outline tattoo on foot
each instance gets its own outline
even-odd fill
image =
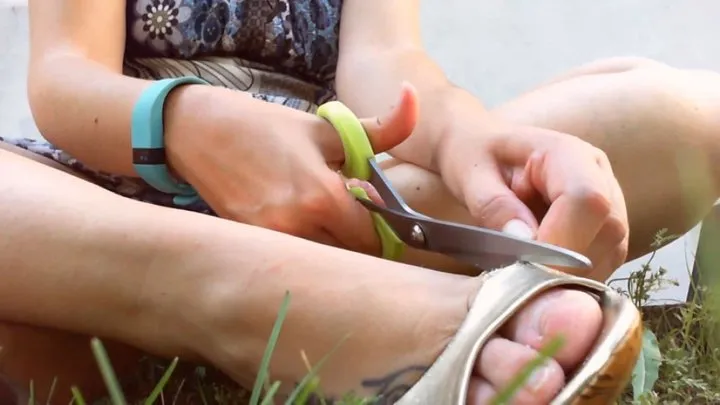
[[[362,380],[361,386],[371,392],[369,396],[375,400],[366,404],[371,405],[391,405],[398,401],[422,376],[427,371],[428,367],[424,366],[409,366],[391,373],[386,376],[379,378]],[[335,398],[314,393],[309,396],[307,403],[309,405],[335,405],[341,401],[345,402],[348,398]],[[350,396],[354,399],[363,399],[363,396]]]
[[[362,381],[362,386],[367,389],[371,390],[377,398],[375,405],[389,405],[394,403],[400,399],[422,376],[428,368],[427,366],[410,366],[394,372],[384,377],[376,379],[368,379]]]

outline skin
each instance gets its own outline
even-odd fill
[[[243,384],[250,382],[285,287],[293,291],[295,310],[289,317],[272,367],[278,378],[296,382],[305,370],[297,354],[301,348],[317,358],[348,332],[360,333],[328,365],[322,379],[331,395],[353,389],[376,395],[364,381],[431,364],[459,326],[479,280],[415,267],[413,263],[464,273],[464,267],[412,251],[401,265],[326,245],[370,253],[377,248],[366,213],[347,198],[342,181],[328,175],[338,163],[338,139],[321,120],[225,90],[190,86],[172,95],[166,112],[168,151],[174,169],[204,193],[218,213],[253,226],[127,201],[60,171],[4,151],[0,158],[4,172],[24,172],[24,180],[3,178],[2,222],[16,237],[0,245],[8,280],[0,291],[3,325],[1,372],[14,382],[35,378],[36,386],[48,386],[53,374],[62,374],[61,387],[73,382],[94,393],[100,385],[88,356],[86,335],[99,335],[125,344],[113,348],[132,366],[131,345],[157,354],[209,361]],[[362,117],[384,117],[365,121],[377,151],[388,150],[396,159],[387,165],[387,174],[413,207],[433,215],[502,229],[510,219],[521,219],[538,239],[572,248],[588,255],[597,265],[590,277],[603,279],[626,258],[644,253],[649,236],[662,226],[677,232],[690,228],[718,197],[716,173],[701,167],[690,168],[709,185],[689,191],[679,185],[689,170],[660,159],[637,159],[638,154],[651,149],[655,156],[674,158],[679,150],[687,151],[696,163],[716,156],[720,102],[713,96],[720,83],[714,72],[681,71],[641,59],[605,61],[585,66],[489,112],[480,101],[450,83],[423,50],[419,40],[417,2],[347,0],[344,6],[337,84],[339,98]],[[130,109],[147,82],[120,76],[124,29],[122,2],[31,1],[32,49],[29,95],[37,125],[48,139],[93,167],[132,176],[128,138]],[[563,376],[582,360],[600,325],[599,307],[589,296],[568,291],[555,291],[532,302],[481,353],[471,385],[472,403],[482,404],[525,363],[544,340],[562,332],[570,343],[551,363],[545,379],[516,398],[516,403],[545,402],[563,383]],[[281,177],[279,184],[300,180],[284,204],[250,215],[227,203],[235,196],[201,180],[220,169],[242,172],[243,168],[212,165],[207,157],[191,153],[193,128],[201,128],[220,145],[231,127],[266,140],[290,127],[304,134],[303,159],[315,144],[315,159],[304,177],[290,178],[294,167],[266,168],[267,177]],[[314,211],[317,223],[290,223],[282,219]],[[324,331],[323,335],[303,333],[305,315]],[[278,199],[270,184],[258,204],[261,208]],[[212,108],[214,117],[196,113],[209,102],[234,108]],[[380,322],[394,327],[382,334],[366,333]],[[16,322],[74,332],[80,336],[22,326]],[[52,215],[40,215],[49,200],[59,202]],[[308,279],[333,286],[320,295]],[[30,337],[45,353],[17,344]],[[419,376],[409,371],[399,382],[410,384]],[[403,286],[404,302],[398,303],[393,291]],[[402,82],[411,82],[414,91],[400,91]],[[373,77],[359,87],[353,77]],[[274,280],[279,273],[287,283],[281,287]],[[67,368],[71,361],[88,367]],[[288,234],[322,242],[318,245]],[[89,309],[87,302],[103,302]]]
[[[101,336],[105,340],[118,373],[123,376],[132,370],[141,353],[129,346],[160,355],[212,363],[240,383],[251,385],[282,297],[288,290],[292,292],[291,306],[272,363],[273,377],[290,386],[307,373],[299,351],[316,361],[343,338],[349,336],[320,375],[328,395],[337,396],[352,390],[369,396],[383,393],[371,381],[388,380],[392,390],[414,382],[421,375],[415,370],[427,368],[449,342],[464,317],[481,280],[378,259],[264,229],[181,210],[171,210],[122,198],[76,177],[10,151],[0,149],[0,169],[22,171],[26,177],[4,178],[0,189],[6,197],[0,203],[6,232],[18,236],[0,243],[7,278],[0,288],[0,317],[6,321],[0,329],[3,348],[0,366],[4,377],[19,386],[32,378],[38,398],[43,402],[54,376],[59,377],[54,403],[67,403],[70,384],[77,384],[89,399],[103,392],[103,386],[89,352],[87,335]],[[593,340],[602,320],[598,305],[590,296],[574,291],[557,290],[539,298],[519,313],[481,353],[471,383],[471,403],[485,403],[497,384],[506,384],[514,371],[530,360],[536,348],[559,334],[573,337],[556,357],[540,385],[525,390],[520,401],[549,399],[562,385],[564,372],[576,366]],[[492,364],[501,355],[508,366],[500,370]],[[48,201],[56,201],[53,211],[45,210]],[[403,289],[403,300],[398,301],[396,290]],[[571,301],[570,308],[552,304]],[[385,333],[376,333],[380,324]]]

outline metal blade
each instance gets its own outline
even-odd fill
[[[368,200],[358,199],[367,208],[381,215],[393,229],[400,239],[410,246],[451,256],[481,267],[489,265],[496,268],[498,263],[508,265],[518,261],[523,261],[541,264],[578,268],[590,268],[592,265],[590,260],[584,256],[570,250],[544,243],[518,238],[498,231],[438,220],[421,215],[415,216],[412,212],[406,213],[382,207]]]

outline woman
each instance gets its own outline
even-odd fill
[[[421,269],[417,264],[464,273],[456,264],[410,251],[400,264],[353,252],[378,253],[378,244],[367,212],[347,194],[345,182],[335,171],[344,158],[337,134],[329,124],[311,114],[318,104],[336,97],[365,119],[376,152],[387,151],[395,158],[386,164],[386,173],[412,206],[431,215],[475,223],[567,247],[589,256],[595,265],[591,278],[603,280],[628,257],[642,255],[659,227],[681,232],[693,226],[718,196],[714,168],[697,164],[717,156],[720,125],[720,78],[713,72],[681,71],[647,60],[617,59],[587,65],[493,110],[450,82],[425,53],[419,41],[418,2],[374,0],[243,1],[239,0],[119,0],[96,2],[77,0],[31,0],[30,102],[37,125],[49,143],[20,141],[0,154],[1,171],[24,176],[3,176],[2,222],[8,238],[1,246],[6,279],[0,288],[4,324],[2,373],[15,383],[33,378],[37,387],[47,386],[56,374],[64,387],[75,382],[89,393],[101,385],[87,350],[87,337],[17,325],[13,322],[105,337],[161,355],[209,361],[243,384],[251,383],[283,293],[292,290],[293,304],[274,357],[273,376],[295,382],[306,372],[298,353],[303,350],[316,360],[351,330],[354,334],[324,367],[323,386],[330,396],[353,390],[373,396],[379,391],[367,382],[406,369],[392,384],[410,386],[445,347],[461,323],[481,282],[478,278]],[[568,344],[525,387],[515,403],[547,403],[564,383],[564,376],[581,362],[601,326],[599,305],[586,294],[562,289],[546,293],[525,307],[479,354],[471,384],[470,403],[484,404],[553,336],[566,335]],[[204,201],[176,210],[172,198],[140,181],[131,161],[130,126],[133,107],[152,79],[196,74],[216,86],[186,85],[171,92],[164,108],[166,157],[174,174],[197,189]],[[680,181],[690,169],[707,181],[708,188],[687,190]],[[59,165],[76,176],[46,167]],[[637,159],[645,151],[652,151],[652,159]],[[687,158],[675,167],[676,156]]]

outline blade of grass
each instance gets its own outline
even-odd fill
[[[280,386],[280,381],[277,381],[271,385],[267,392],[265,397],[262,402],[261,405],[271,405],[274,403],[273,400]]]
[[[109,357],[104,347],[98,338],[93,338],[91,341],[91,347],[102,376],[109,393],[112,405],[127,405],[126,401],[117,378],[112,367]]]
[[[199,393],[201,401],[202,401],[202,405],[209,405],[207,398],[205,394],[205,388],[201,381],[200,382],[200,378],[196,376],[196,381],[197,389]]]
[[[186,382],[186,380],[184,379],[182,379],[173,398],[172,404],[174,405],[177,404],[178,399],[180,396],[182,389],[183,389]]]
[[[152,405],[156,401],[160,394],[164,389],[171,377],[174,371],[177,366],[179,359],[178,357],[175,357],[154,388],[150,395],[145,399],[144,404],[147,405]]]
[[[29,385],[29,394],[28,405],[35,405],[36,403],[35,399],[34,386],[34,381],[32,380],[30,380]]]
[[[538,356],[527,364],[502,391],[498,392],[491,402],[492,405],[503,405],[509,403],[513,397],[524,385],[528,380],[534,371],[540,368],[547,360],[555,355],[561,348],[564,344],[563,338],[559,336],[549,342],[539,350]]]
[[[46,400],[46,405],[50,405],[54,392],[56,388],[57,381],[57,377],[54,377],[52,382],[50,388],[48,395],[47,402]]]
[[[287,291],[278,313],[278,316],[274,325],[264,354],[261,363],[260,368],[258,372],[249,403],[251,405],[258,405],[262,389],[268,376],[268,369],[270,360],[275,348],[284,320],[286,316],[290,300],[290,295]]]
[[[284,405],[303,405],[308,403],[309,398],[311,394],[316,394],[319,389],[320,381],[318,377],[314,377],[309,379],[303,379],[303,386],[299,385]],[[327,405],[325,399],[321,396],[320,401],[321,405]]]
[[[297,401],[299,400],[306,401],[308,396],[313,392],[309,390],[305,390],[305,388],[311,380],[316,380],[316,377],[320,369],[329,358],[333,354],[337,351],[344,341],[348,339],[350,335],[347,335],[337,343],[309,372],[300,382],[287,399],[286,404],[305,403]],[[313,386],[313,390],[317,389],[317,381]],[[303,395],[301,398],[301,392]]]
[[[86,405],[86,402],[84,398],[76,385],[71,387],[71,391],[73,398],[73,403],[76,405]]]

